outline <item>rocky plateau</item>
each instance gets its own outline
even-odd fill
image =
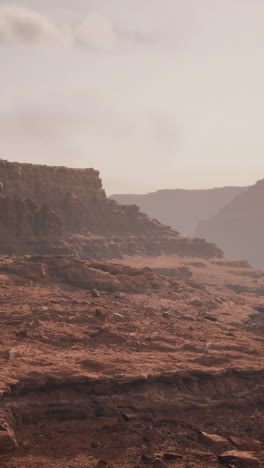
[[[223,257],[222,251],[214,244],[192,238],[185,238],[158,222],[140,213],[139,208],[119,205],[106,197],[97,171],[37,166],[0,161],[0,179],[3,185],[0,201],[0,313],[1,323],[0,346],[0,466],[4,468],[131,468],[149,466],[155,468],[247,468],[264,466],[264,342],[264,271],[250,266],[246,261]]]

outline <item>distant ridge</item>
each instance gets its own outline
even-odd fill
[[[253,186],[244,191],[238,195],[228,204],[219,211],[220,212],[208,220],[200,223],[197,228],[196,235],[210,241],[216,242],[224,251],[225,255],[234,257],[243,258],[249,261],[250,264],[257,267],[264,268],[264,179],[259,181]]]
[[[200,222],[209,218],[217,214],[220,209],[229,203],[238,195],[247,189],[247,187],[229,187],[196,190],[180,189],[167,189],[141,195],[131,194],[113,194],[110,198],[115,200],[119,203],[124,204],[135,204],[139,206],[142,211],[153,217],[177,230],[184,236],[194,236],[197,226]]]

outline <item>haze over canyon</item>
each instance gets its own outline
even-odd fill
[[[0,0],[0,357],[0,468],[264,468],[264,181],[263,98],[264,2],[257,0]]]

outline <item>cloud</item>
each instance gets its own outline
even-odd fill
[[[168,32],[160,31],[155,29],[157,18],[150,22],[150,18],[143,16],[139,21],[137,17],[132,14],[118,16],[116,11],[102,11],[96,10],[88,12],[84,16],[77,8],[77,16],[68,17],[63,24],[60,20],[58,25],[50,19],[51,10],[48,14],[41,13],[30,7],[23,7],[18,4],[0,5],[0,44],[48,45],[67,46],[71,45],[102,53],[108,53],[116,50],[129,49],[132,47],[158,47],[164,45],[168,46]]]
[[[29,8],[16,6],[0,6],[0,42],[9,43],[43,44],[50,44],[65,45],[69,42],[69,37],[61,32],[47,17]]]
[[[110,19],[105,16],[101,15],[97,13],[92,13],[87,16],[80,24],[77,28],[75,33],[77,39],[80,44],[89,48],[99,51],[105,52],[113,50],[117,42],[117,35],[113,24]]]

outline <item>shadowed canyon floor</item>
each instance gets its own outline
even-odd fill
[[[264,271],[251,268],[244,262],[216,258],[210,260],[182,257],[127,257],[117,263],[79,260],[73,257],[7,257],[1,257],[0,274],[1,305],[0,368],[0,465],[5,468],[62,467],[139,467],[143,466],[188,468],[239,467],[263,466],[264,365],[263,358],[264,304]]]

